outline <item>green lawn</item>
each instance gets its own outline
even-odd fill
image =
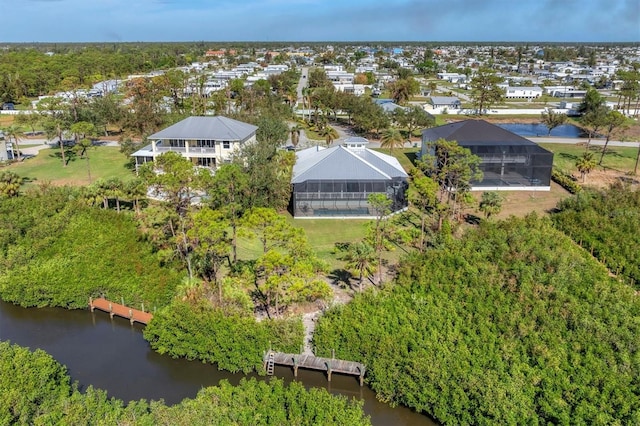
[[[86,159],[82,159],[71,151],[67,151],[69,161],[67,167],[63,167],[60,157],[60,152],[58,148],[44,149],[35,157],[26,159],[22,162],[12,164],[6,168],[25,178],[29,182],[44,182],[48,181],[55,185],[85,185],[89,183]],[[93,181],[102,178],[118,177],[126,181],[134,177],[133,172],[126,167],[127,159],[125,155],[120,152],[118,147],[97,147],[89,151],[91,176]]]
[[[417,154],[420,152],[420,148],[395,149],[391,152],[389,149],[381,148],[373,148],[373,150],[395,157],[400,163],[400,164],[404,169],[407,172],[414,167],[414,163],[416,159]]]
[[[341,254],[335,252],[336,243],[350,243],[362,240],[365,236],[366,224],[369,220],[350,219],[346,220],[336,219],[293,219],[289,214],[287,217],[292,224],[305,230],[308,240],[318,257],[326,262],[333,268],[340,268],[344,264],[336,258]],[[243,238],[239,238],[238,243],[238,254],[241,259],[254,259],[261,255],[261,247],[259,241],[255,239]]]
[[[575,171],[576,167],[575,165],[578,158],[582,156],[585,151],[585,145],[563,144],[550,144],[540,143],[539,145],[550,151],[554,152],[554,166],[561,170],[568,172]],[[624,173],[633,171],[638,149],[634,147],[608,147],[602,165],[607,169],[613,169]],[[592,146],[589,147],[597,162],[599,160],[602,150],[602,146]]]

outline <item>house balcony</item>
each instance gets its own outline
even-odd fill
[[[216,148],[208,147],[189,147],[187,152],[187,147],[179,147],[169,146],[157,145],[155,151],[161,153],[173,151],[172,152],[186,153],[193,154],[216,154]]]
[[[169,152],[176,152],[183,153],[187,152],[185,147],[179,147],[165,146],[157,145],[155,149],[156,152],[162,152],[160,153]]]

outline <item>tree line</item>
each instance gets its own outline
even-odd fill
[[[332,395],[325,390],[315,388],[307,390],[296,381],[286,386],[282,380],[273,379],[268,382],[242,379],[237,387],[222,380],[219,385],[202,389],[195,398],[188,398],[173,406],[168,406],[162,401],[147,401],[143,399],[126,403],[109,396],[105,391],[88,386],[84,391],[80,391],[78,384],[71,382],[67,369],[42,350],[33,351],[7,342],[0,342],[0,424],[80,424],[103,425],[123,424],[138,425],[182,425],[201,424],[205,418],[207,423],[249,425],[276,425],[287,424],[310,425],[332,425],[336,424],[369,425],[371,420],[362,412],[362,403],[345,397]]]

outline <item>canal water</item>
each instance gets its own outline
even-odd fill
[[[502,128],[524,137],[547,137],[549,132],[547,127],[545,125],[538,123],[499,123],[498,126]],[[552,130],[550,136],[553,137],[576,138],[588,137],[589,136],[578,127],[571,124],[564,124],[557,127]]]
[[[141,399],[152,400],[163,400],[168,404],[175,404],[186,398],[193,398],[201,388],[216,385],[223,378],[235,385],[244,377],[266,378],[255,375],[234,374],[218,370],[215,366],[195,361],[171,358],[153,352],[142,336],[142,325],[130,325],[128,320],[116,318],[111,320],[107,313],[84,310],[71,311],[57,308],[26,309],[0,301],[0,339],[33,349],[40,348],[53,356],[57,361],[66,366],[73,381],[77,381],[82,389],[90,385],[107,391],[109,396],[128,401]],[[373,391],[367,387],[359,387],[358,378],[334,374],[330,384],[323,373],[299,369],[298,378],[307,388],[314,387],[324,388],[333,393],[364,400],[364,410],[370,416],[374,425],[436,425],[432,420],[405,407],[391,407],[378,401]],[[294,379],[291,369],[276,366],[275,375],[289,382]]]

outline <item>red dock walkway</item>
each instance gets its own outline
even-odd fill
[[[119,304],[110,301],[103,298],[91,299],[90,297],[89,304],[90,309],[92,313],[96,309],[109,313],[111,318],[118,316],[124,318],[129,319],[130,323],[138,322],[145,325],[149,323],[154,316],[150,313],[135,309]]]

